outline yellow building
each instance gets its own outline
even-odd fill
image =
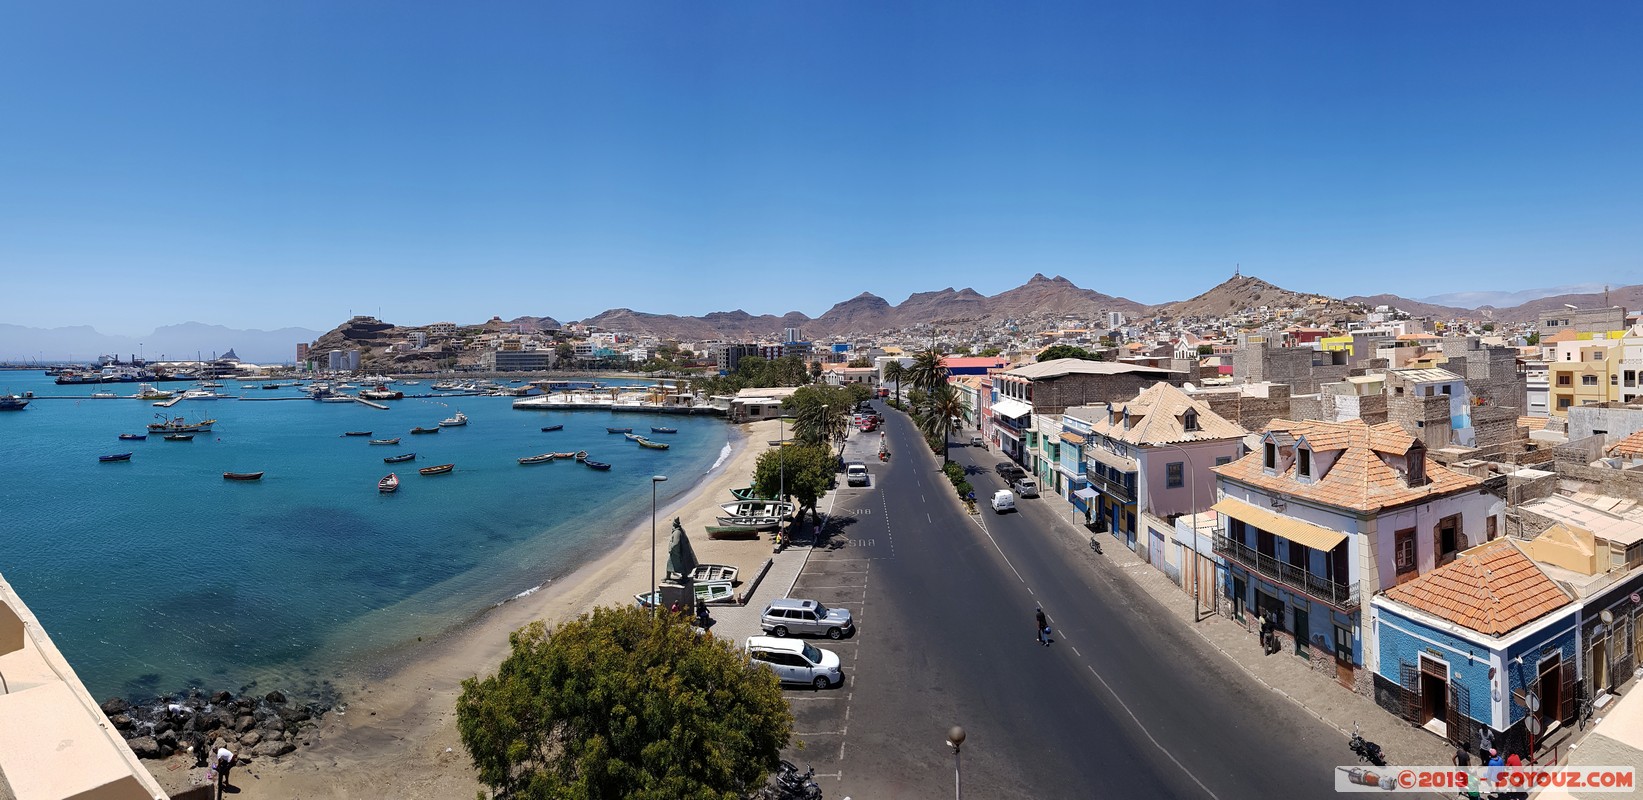
[[[1619,363],[1622,352],[1618,340],[1590,339],[1573,342],[1559,343],[1557,360],[1548,363],[1549,414],[1566,417],[1568,408],[1589,403],[1619,400]]]
[[[1348,335],[1342,336],[1332,336],[1324,337],[1319,340],[1320,344],[1322,350],[1327,352],[1334,351],[1342,351],[1346,352],[1348,356],[1354,355],[1353,348],[1354,341],[1352,336]]]

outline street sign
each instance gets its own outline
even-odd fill
[[[1532,714],[1539,711],[1541,703],[1537,693],[1533,691],[1528,691],[1525,697],[1525,706]]]

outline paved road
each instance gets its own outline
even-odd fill
[[[859,615],[861,632],[853,641],[817,643],[840,653],[848,672],[845,686],[830,692],[790,691],[804,748],[792,757],[815,767],[829,798],[940,798],[953,794],[953,758],[943,739],[950,724],[962,724],[969,735],[963,753],[964,794],[981,798],[1219,798],[1321,797],[1333,795],[1331,767],[1351,757],[1339,735],[1268,691],[1230,673],[1221,656],[1171,629],[1176,623],[1084,545],[1053,534],[1047,521],[1057,499],[1024,500],[1019,514],[967,516],[906,417],[890,411],[886,435],[894,458],[887,464],[871,459],[873,486],[841,490],[833,508],[834,548],[817,551],[793,593],[849,607]],[[1032,636],[1033,611],[1040,603],[1051,619],[1057,642],[1044,648]],[[959,447],[955,457],[991,467],[993,454]],[[971,478],[983,499],[1002,483],[990,473]],[[871,455],[877,436],[855,439],[851,449]]]

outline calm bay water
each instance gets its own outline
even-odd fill
[[[22,412],[0,412],[0,571],[17,588],[95,696],[167,693],[192,686],[234,689],[244,684],[334,678],[400,644],[440,632],[499,602],[564,574],[597,556],[651,512],[651,474],[671,477],[659,486],[661,502],[694,486],[717,460],[731,435],[721,418],[577,411],[515,412],[511,398],[459,397],[389,401],[390,411],[306,400],[262,401],[297,394],[227,381],[221,391],[258,400],[186,401],[162,410],[143,400],[90,400],[92,391],[134,394],[135,384],[59,386],[39,372],[0,372],[0,393],[88,396],[82,400],[37,400]],[[118,433],[141,433],[157,413],[218,420],[191,442],[117,441]],[[645,433],[652,424],[678,428],[668,452],[641,448],[604,428],[621,425]],[[520,467],[517,457],[577,449],[614,465],[608,473],[560,462]],[[470,425],[412,437],[411,427],[431,427],[458,410],[470,417]],[[391,471],[402,479],[398,494],[380,495],[375,482]],[[351,430],[371,430],[376,438],[402,437],[400,446],[371,446]],[[267,472],[261,482],[226,482],[224,471]],[[416,468],[455,462],[450,475],[423,477]],[[133,451],[130,463],[98,463],[98,455]],[[416,462],[384,465],[383,457],[416,451]],[[543,433],[540,426],[563,423],[564,431]],[[425,381],[406,393],[432,393]],[[177,392],[189,384],[160,384]]]

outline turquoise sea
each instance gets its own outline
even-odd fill
[[[57,386],[41,372],[0,372],[0,393],[83,396],[87,399],[36,400],[21,412],[0,412],[0,570],[29,604],[95,697],[163,694],[191,687],[234,690],[251,683],[293,686],[343,677],[417,637],[438,634],[509,598],[559,578],[603,553],[651,512],[651,474],[669,475],[658,496],[662,502],[695,486],[724,455],[731,433],[722,418],[587,411],[540,412],[511,409],[512,398],[450,397],[388,401],[388,412],[360,405],[262,399],[299,396],[293,388],[270,391],[228,380],[220,391],[257,400],[184,401],[166,410],[136,399],[89,399],[94,390],[133,395],[136,384]],[[118,433],[141,433],[157,413],[218,420],[212,431],[187,442],[117,440]],[[608,473],[562,462],[520,467],[517,457],[578,449],[614,466]],[[651,425],[675,427],[668,452],[645,449],[604,429],[615,425],[646,433]],[[461,409],[471,423],[432,435],[409,435],[413,426],[431,427]],[[375,484],[391,471],[402,479],[398,494],[380,495]],[[376,438],[403,437],[396,448],[341,433],[371,430]],[[452,474],[424,478],[416,468],[455,462]],[[260,482],[225,481],[224,471],[267,473]],[[416,451],[416,462],[385,466],[383,457]],[[134,452],[129,463],[98,463],[98,455]],[[431,394],[431,380],[398,387],[409,394]],[[159,387],[178,392],[191,384],[166,383]],[[563,423],[558,433],[538,429]]]

